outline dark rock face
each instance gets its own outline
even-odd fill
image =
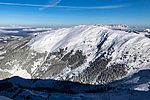
[[[68,57],[66,57],[67,54],[61,59],[66,62],[67,61],[69,66],[71,66],[71,69],[74,69],[80,66],[85,62],[86,56],[84,55],[83,54],[81,50],[77,50],[76,52]],[[72,51],[71,50],[71,52],[72,52]]]
[[[85,83],[91,83],[92,85],[93,81],[98,80],[96,79],[100,72],[104,70],[107,65],[109,61],[110,60],[105,59],[101,59],[99,58],[97,59],[89,65],[91,66],[89,67],[82,72],[79,76],[80,77],[75,78],[79,81],[81,81]]]
[[[128,67],[126,65],[122,64],[116,64],[109,66],[111,67],[106,67],[110,60],[108,59],[100,59],[100,58],[89,65],[91,66],[89,67],[82,72],[78,77],[75,77],[75,81],[86,83],[95,84],[95,83],[98,84],[96,83],[105,84],[111,82],[122,77],[127,74],[128,70],[127,69]]]
[[[113,65],[108,68],[107,68],[100,73],[96,81],[99,83],[107,83],[112,82],[119,78],[120,78],[127,74],[126,65],[122,64],[117,64]]]
[[[32,76],[35,78],[41,78],[52,77],[60,73],[67,67],[72,68],[70,69],[74,69],[78,67],[84,63],[86,59],[86,57],[87,56],[83,55],[82,51],[77,50],[75,53],[73,50],[68,53],[64,54],[66,51],[64,49],[60,49],[60,50],[55,52],[49,53],[48,57],[47,58],[43,64],[37,69],[35,74]]]

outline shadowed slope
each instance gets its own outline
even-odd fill
[[[39,79],[25,79],[18,77],[14,77],[3,80],[0,81],[0,95],[1,95],[17,100],[21,99],[25,100],[28,99],[35,100],[39,99],[46,100],[52,99],[60,100],[60,98],[72,99],[75,97],[77,97],[81,99],[92,98],[96,100],[98,99],[107,100],[114,100],[118,99],[125,100],[129,99],[136,100],[140,100],[140,99],[144,100],[148,100],[148,99],[150,96],[149,86],[150,78],[150,70],[142,70],[129,77],[125,78],[121,80],[115,81],[106,85],[95,85],[83,84],[75,82],[64,81],[60,81],[48,79],[49,80]],[[145,90],[143,88],[144,86]]]

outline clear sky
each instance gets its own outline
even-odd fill
[[[24,25],[68,25],[87,24],[120,24],[135,25],[150,26],[150,0],[0,0],[0,24],[3,25],[15,24]]]

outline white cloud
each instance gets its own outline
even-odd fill
[[[41,8],[38,9],[40,10],[44,10],[44,9],[57,6],[62,0],[52,0],[47,4],[49,5],[44,6]]]
[[[6,3],[0,2],[0,5],[5,5],[18,6],[23,6],[36,7],[40,7],[49,6],[47,5],[41,5],[31,4],[27,4],[15,3]]]
[[[54,6],[60,8],[64,8],[77,9],[108,9],[119,8],[127,6],[125,5],[112,5],[108,6],[101,6],[87,7],[83,7],[79,6],[81,7],[73,6]]]
[[[41,8],[39,9],[42,10],[46,8],[59,8],[74,9],[109,9],[120,8],[128,6],[126,5],[117,5],[103,6],[97,6],[89,7],[75,6],[58,6],[58,4],[63,0],[52,0],[49,4],[45,5],[32,4],[28,4],[14,3],[6,3],[0,2],[0,5],[4,5],[17,6],[21,6],[36,7],[43,7]]]
[[[49,3],[50,6],[56,6],[63,0],[51,0]]]

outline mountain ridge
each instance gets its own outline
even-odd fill
[[[101,25],[78,25],[80,26],[75,26],[68,28],[62,28],[54,30],[47,31],[30,38],[25,38],[8,43],[7,42],[3,49],[4,52],[1,67],[1,71],[4,73],[9,73],[8,77],[13,76],[21,76],[25,78],[38,79],[45,79],[66,80],[75,81],[83,83],[98,84],[102,84],[112,82],[112,81],[121,79],[130,75],[140,70],[149,68],[150,61],[149,57],[150,39],[146,37],[144,32],[124,31],[124,29],[128,30],[128,26],[121,25],[117,26],[117,25],[113,26],[113,25],[109,26]],[[12,53],[13,51],[13,55],[7,55]]]

